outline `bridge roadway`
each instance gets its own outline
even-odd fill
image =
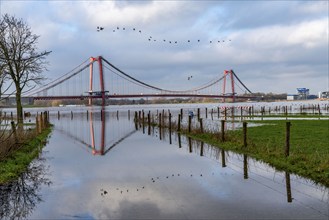
[[[136,94],[122,95],[116,94],[118,95],[105,95],[105,99],[127,98],[132,98],[153,97],[184,97],[211,98],[227,98],[244,99],[257,98],[254,96],[247,96],[235,95],[237,96],[229,95],[210,95],[190,94]],[[102,99],[101,95],[94,96],[90,96],[86,95],[87,96],[81,95],[83,96],[40,96],[30,97],[28,98],[32,98],[35,100],[61,100],[74,99],[78,99],[82,100],[91,98],[94,99]]]

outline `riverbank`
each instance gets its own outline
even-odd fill
[[[22,174],[27,168],[33,159],[34,159],[38,156],[50,135],[53,126],[48,126],[47,128],[43,129],[41,133],[35,136],[31,136],[20,148],[16,150],[7,157],[0,161],[0,184],[8,182],[16,178]]]
[[[197,131],[188,132],[181,131],[186,135],[221,148],[250,156],[254,158],[265,162],[273,166],[278,170],[282,170],[302,176],[329,187],[329,138],[328,134],[329,130],[329,120],[290,120],[291,124],[290,143],[290,153],[288,157],[285,156],[285,138],[286,120],[265,120],[263,121],[245,121],[249,123],[254,123],[262,126],[255,126],[247,128],[247,147],[243,147],[243,134],[242,129],[231,131],[227,131],[225,135],[225,142],[221,142],[219,133],[201,133]]]

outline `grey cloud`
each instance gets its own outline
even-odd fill
[[[141,80],[153,85],[169,89],[178,88],[186,89],[200,85],[221,74],[224,69],[234,69],[239,76],[251,90],[267,92],[293,92],[295,84],[303,84],[315,92],[319,88],[323,90],[327,89],[328,69],[328,36],[314,36],[306,37],[311,34],[324,32],[314,32],[313,26],[309,25],[306,30],[302,29],[287,41],[287,33],[294,32],[296,27],[302,28],[305,21],[317,21],[328,16],[328,8],[320,6],[324,3],[299,1],[288,2],[274,1],[267,2],[259,1],[230,1],[174,2],[133,2],[129,1],[121,2],[51,2],[30,1],[23,4],[21,9],[18,4],[14,6],[9,2],[3,3],[2,12],[15,13],[33,23],[32,30],[36,29],[41,34],[40,43],[40,49],[46,49],[54,51],[49,58],[51,65],[47,76],[52,79],[67,72],[91,56],[101,55],[126,72]],[[232,42],[228,44],[209,45],[209,39],[225,39],[232,38]],[[183,81],[190,72],[198,76],[195,80],[187,82]],[[30,13],[28,9],[36,5],[43,13]],[[177,41],[177,45],[162,42],[163,39]],[[98,25],[105,26],[104,31],[100,32],[95,31]],[[143,30],[141,34],[132,31],[133,27]],[[309,48],[305,39],[316,46]],[[148,42],[149,35],[158,42]],[[115,27],[120,25],[120,31],[112,32]],[[315,81],[315,75],[323,80]],[[186,43],[187,40],[194,40],[194,43]],[[128,29],[124,31],[121,29],[124,25]],[[195,41],[201,39],[200,44]],[[96,7],[102,4],[102,8]]]

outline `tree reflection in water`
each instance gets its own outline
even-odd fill
[[[46,185],[50,186],[51,182],[48,178],[49,174],[49,167],[45,167],[44,163],[45,159],[43,158],[38,158],[30,164],[26,172],[22,174],[19,178],[7,184],[0,185],[0,219],[23,219],[28,217],[32,212],[36,205],[42,201],[41,196],[39,193],[42,185]]]

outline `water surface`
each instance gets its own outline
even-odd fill
[[[34,219],[233,219],[329,219],[329,201],[328,188],[316,185],[312,181],[287,173],[277,171],[263,163],[244,156],[225,151],[163,129],[159,132],[158,128],[137,126],[137,131],[133,119],[133,109],[130,119],[127,115],[127,109],[108,108],[102,116],[99,108],[88,109],[88,115],[85,108],[75,111],[72,119],[69,109],[62,111],[59,119],[54,110],[50,121],[55,125],[49,141],[39,159],[32,164],[29,171],[17,181],[1,188],[1,215],[5,220],[12,217]]]

